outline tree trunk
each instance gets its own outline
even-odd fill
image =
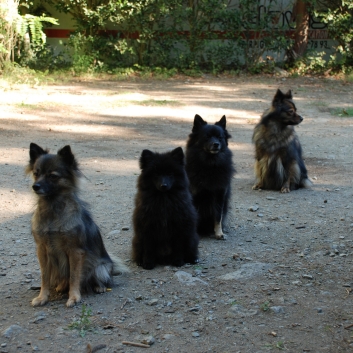
[[[308,41],[309,25],[309,18],[308,5],[305,0],[297,0],[294,5],[293,10],[292,19],[296,22],[296,27],[294,37],[294,45],[289,51],[288,55],[289,59],[293,61],[303,56],[306,50]]]

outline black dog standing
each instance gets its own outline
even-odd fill
[[[198,231],[200,235],[209,235],[214,233],[217,239],[224,239],[222,225],[225,219],[231,194],[231,179],[235,172],[232,159],[232,153],[228,147],[228,139],[231,137],[226,129],[226,117],[224,116],[217,122],[213,126],[208,124],[199,115],[195,115],[193,128],[187,143],[186,156],[186,170],[189,178],[191,191],[195,207],[198,213]]]
[[[134,213],[133,215],[134,235],[132,243],[132,256],[134,261],[145,269],[153,269],[156,264],[170,264],[174,266],[181,266],[187,263],[196,263],[198,259],[198,246],[199,238],[196,231],[197,223],[197,214],[193,205],[184,165],[184,154],[182,148],[178,147],[170,152],[164,153],[154,153],[148,150],[143,150],[140,159],[141,174],[138,179]]]

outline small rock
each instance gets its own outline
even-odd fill
[[[289,75],[289,73],[287,71],[276,66],[275,65],[274,70],[275,74],[280,77],[288,77]]]
[[[120,230],[113,230],[107,234],[107,236],[111,236],[115,235],[120,234]]]
[[[308,279],[312,280],[313,278],[313,276],[312,275],[304,274],[303,273],[302,277]]]
[[[248,209],[250,210],[248,211],[255,212],[260,208],[257,206],[252,206]]]
[[[239,270],[224,275],[217,277],[223,280],[236,280],[254,277],[263,275],[264,274],[272,267],[274,267],[270,264],[264,263],[245,263],[247,264],[243,264]]]
[[[322,308],[318,308],[316,309],[318,313],[322,313],[323,312]]]
[[[285,308],[281,306],[274,306],[270,307],[270,310],[276,314],[281,314],[285,313]]]
[[[152,336],[147,336],[143,338],[141,342],[141,343],[149,345],[153,345],[155,342],[155,338]]]
[[[127,226],[123,226],[121,229],[124,231],[128,231],[130,228]]]
[[[8,327],[8,328],[2,331],[1,335],[7,338],[10,338],[16,336],[18,334],[23,332],[23,328],[20,326],[15,324]]]
[[[32,282],[30,288],[32,290],[40,290],[41,288],[41,284],[37,282]]]
[[[234,318],[240,318],[253,316],[257,314],[258,312],[258,310],[254,309],[247,309],[241,306],[241,305],[236,304],[231,306],[226,315],[227,317]]]
[[[276,200],[276,198],[275,197],[267,196],[266,199],[269,200]]]
[[[158,303],[158,299],[153,299],[146,303],[147,305],[152,306],[156,305]]]
[[[46,313],[41,311],[42,312],[38,312],[35,314],[35,318],[32,321],[32,323],[38,323],[40,321],[44,320],[46,316]]]
[[[200,337],[200,334],[197,332],[192,332],[192,337],[196,337],[194,338]]]
[[[257,214],[257,217],[263,217],[263,215],[264,214],[261,213]]]
[[[172,334],[165,334],[162,338],[162,339],[167,340],[172,339],[170,338],[176,337]]]
[[[194,277],[190,274],[184,271],[177,271],[175,274],[175,275],[179,281],[183,284],[188,285],[188,286],[191,285],[201,284],[208,285],[208,283],[204,281],[197,277]]]

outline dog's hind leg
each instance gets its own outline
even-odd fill
[[[75,249],[69,252],[69,258],[70,271],[69,290],[69,298],[66,304],[67,307],[72,307],[81,300],[80,288],[81,284],[81,279],[85,252],[81,249]]]
[[[301,173],[300,168],[297,162],[293,161],[291,165],[289,167],[288,177],[282,187],[281,190],[282,193],[287,193],[291,191],[291,190],[295,190],[298,189],[300,181],[300,177]]]
[[[255,171],[256,179],[255,183],[252,188],[252,190],[258,190],[263,188],[264,170],[264,164],[262,160],[261,161],[255,160],[254,171]]]
[[[33,299],[32,301],[32,305],[35,306],[41,306],[47,303],[48,302],[50,283],[50,267],[48,261],[48,255],[46,246],[43,244],[39,244],[37,248],[37,254],[40,266],[41,272],[41,288],[39,296]]]

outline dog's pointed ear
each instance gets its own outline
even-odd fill
[[[283,92],[279,89],[278,89],[273,99],[273,105],[275,105],[282,101],[283,101],[284,97],[285,99],[285,94],[283,94]]]
[[[48,153],[48,151],[43,149],[43,148],[38,145],[34,143],[30,143],[30,151],[29,149],[30,160],[28,165],[26,168],[26,173],[30,173],[33,169],[33,166],[35,162],[40,156]]]
[[[76,164],[74,155],[73,154],[69,145],[67,145],[65,146],[59,150],[57,154],[61,157],[66,164],[70,166],[74,166]]]
[[[193,127],[192,132],[195,132],[200,128],[205,125],[207,125],[207,122],[202,119],[202,117],[197,114],[196,114],[194,118],[194,123]]]
[[[181,147],[177,147],[177,148],[171,151],[171,155],[175,161],[179,162],[182,165],[184,165],[184,155],[183,151]]]
[[[47,151],[42,148],[38,145],[34,143],[30,143],[30,148],[29,152],[30,158],[30,162],[33,166],[34,163],[41,155],[49,153]]]
[[[292,93],[291,89],[290,91],[289,89],[288,91],[285,95],[286,98],[288,99],[292,99],[293,98]]]
[[[214,124],[220,126],[222,128],[224,129],[222,130],[226,130],[226,117],[224,114],[223,117],[217,122]]]
[[[142,151],[141,156],[139,161],[140,167],[141,170],[145,169],[153,160],[155,155],[152,151],[146,149]]]

